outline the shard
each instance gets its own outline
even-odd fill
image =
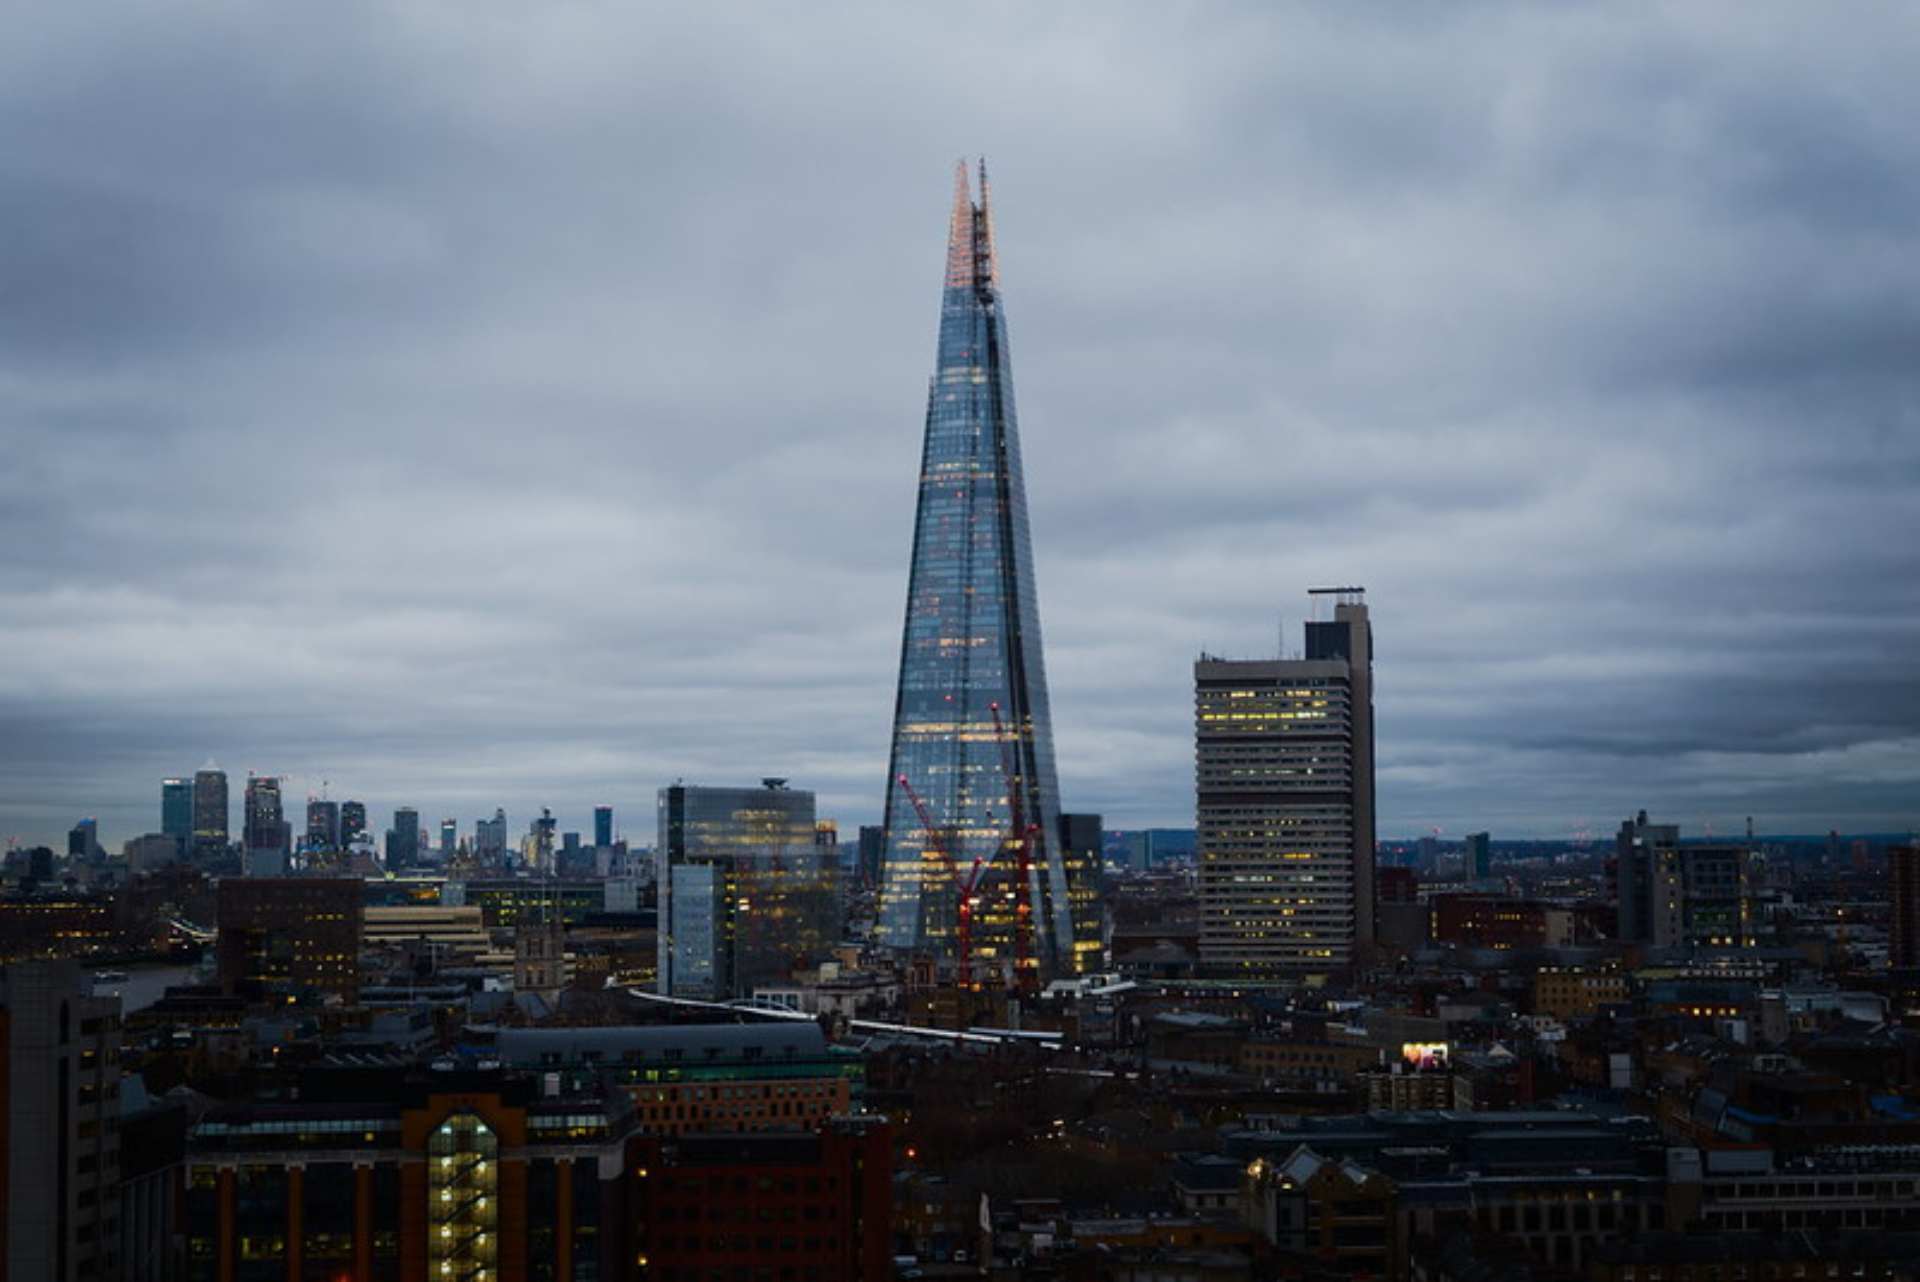
[[[935,372],[930,382],[886,800],[884,877],[879,908],[880,942],[970,970],[972,982],[1036,981],[1076,971],[1075,916],[1058,836],[1060,808],[1006,323],[1002,306],[984,162],[975,201],[964,161],[956,172]]]

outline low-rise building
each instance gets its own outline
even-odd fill
[[[854,1112],[864,1083],[864,1063],[859,1053],[828,1044],[819,1026],[809,1021],[783,1021],[758,1024],[627,1027],[503,1029],[497,1036],[495,1053],[508,1066],[576,1076],[601,1073],[627,1090],[635,1106],[638,1127],[645,1132],[671,1135],[816,1129],[831,1118]]]

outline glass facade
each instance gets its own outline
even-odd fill
[[[497,1273],[499,1204],[497,1193],[498,1142],[491,1129],[473,1113],[457,1113],[439,1126],[430,1138],[427,1177],[430,1228],[427,1241],[428,1277],[456,1282],[486,1282]]]
[[[185,856],[191,848],[194,834],[194,790],[192,781],[184,778],[169,778],[162,781],[162,832],[175,840],[179,854]]]
[[[766,780],[760,788],[672,786],[659,792],[659,829],[655,850],[658,903],[657,990],[666,995],[720,999],[750,995],[754,985],[786,981],[796,963],[816,959],[838,940],[840,924],[838,851],[816,841],[814,793],[787,788],[783,780]]]
[[[1073,923],[1066,875],[1057,846],[1059,803],[1006,325],[1001,305],[984,165],[975,204],[964,163],[957,176],[935,372],[930,385],[886,801],[879,937],[887,945],[951,958],[957,950],[959,885],[939,851],[944,850],[963,879],[980,866],[974,892],[971,951],[976,979],[1004,974],[1016,959],[1018,922],[1024,909],[1032,924],[1032,955],[1044,975],[1073,969]],[[1020,886],[1015,812],[1031,835],[1029,879]],[[922,821],[914,794],[928,812]]]

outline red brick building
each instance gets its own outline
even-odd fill
[[[838,1119],[817,1133],[635,1138],[628,1144],[628,1170],[633,1179],[630,1205],[639,1277],[660,1282],[702,1282],[713,1277],[777,1278],[790,1282],[879,1282],[890,1277],[891,1129],[879,1119]]]
[[[357,994],[359,953],[362,943],[364,883],[360,878],[257,878],[225,878],[218,884],[216,956],[221,987],[228,992],[294,992],[307,989],[336,993],[350,1000]]]

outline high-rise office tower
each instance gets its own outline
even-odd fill
[[[862,886],[872,888],[880,885],[884,866],[885,830],[882,825],[862,825],[859,829],[855,872]]]
[[[658,992],[673,996],[721,998],[750,995],[755,985],[787,980],[794,965],[816,958],[839,938],[837,852],[816,842],[814,793],[787,787],[784,779],[766,779],[760,788],[672,786],[659,790],[655,856],[658,893]]]
[[[522,844],[522,857],[528,867],[548,873],[553,873],[557,822],[549,808],[543,808],[540,816],[531,822],[525,839]]]
[[[1308,622],[1304,659],[1226,660],[1204,655],[1195,665],[1197,822],[1201,911],[1200,962],[1213,975],[1253,980],[1334,971],[1365,960],[1375,937],[1374,890],[1375,819],[1371,633],[1367,607],[1358,588],[1315,591],[1338,596],[1332,622]]]
[[[243,843],[249,872],[255,875],[267,874],[284,875],[291,850],[291,825],[285,820],[282,781],[279,777],[248,775],[243,800]]]
[[[504,860],[507,844],[507,820],[503,809],[497,808],[493,818],[479,820],[476,824],[475,857],[481,864],[497,864]]]
[[[175,839],[179,856],[183,857],[192,849],[194,830],[194,796],[192,780],[174,777],[162,781],[162,833]]]
[[[82,818],[69,832],[67,854],[69,858],[90,861],[100,857],[102,852],[98,839],[97,821],[93,817]]]
[[[1103,863],[1104,832],[1103,817],[1097,814],[1063,813],[1060,817],[1059,847],[1065,870],[1076,945],[1075,969],[1082,973],[1104,969],[1104,914],[1098,891]]]
[[[1888,855],[1888,880],[1891,905],[1889,936],[1889,963],[1894,969],[1920,968],[1920,842],[1889,848]]]
[[[316,851],[333,851],[340,849],[340,811],[338,803],[325,799],[310,798],[307,805],[306,846]]]
[[[458,850],[458,827],[456,819],[448,818],[443,820],[440,826],[440,849],[443,860],[451,860]]]
[[[364,803],[348,799],[340,804],[340,844],[344,848],[365,837],[367,832],[367,815]]]
[[[885,869],[879,905],[878,939],[889,946],[952,958],[958,953],[960,895],[952,869],[965,876],[977,861],[986,871],[977,886],[971,926],[972,971],[979,980],[1009,973],[1025,943],[1040,976],[1067,972],[1099,942],[1076,940],[1067,874],[1058,845],[1059,800],[1009,351],[984,165],[976,204],[963,163],[956,177],[935,371],[930,384],[885,808]]]
[[[1616,837],[1616,939],[1667,948],[1678,945],[1683,937],[1682,897],[1684,886],[1679,854],[1678,826],[1651,824],[1644,809],[1635,818],[1624,821]]]
[[[595,806],[593,813],[594,827],[594,844],[599,847],[610,847],[613,843],[613,808],[607,805]]]
[[[391,871],[414,868],[420,861],[420,831],[419,814],[416,809],[403,807],[395,809],[392,827],[386,836],[386,864]]]
[[[1464,839],[1463,854],[1463,877],[1468,880],[1482,880],[1491,876],[1490,844],[1490,832],[1469,833]]]
[[[211,762],[196,773],[193,784],[193,823],[194,845],[197,850],[216,853],[224,852],[229,842],[229,803],[227,775]]]
[[[7,1193],[0,1203],[0,1278],[58,1280],[121,1277],[120,1260],[119,999],[92,996],[76,961],[17,962],[0,973],[0,1163]]]

